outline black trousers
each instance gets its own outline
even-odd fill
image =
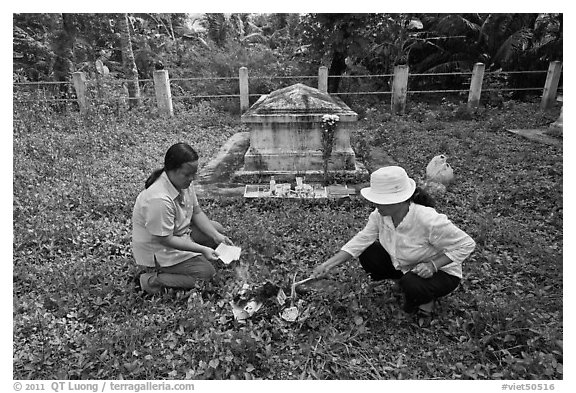
[[[437,298],[447,295],[456,289],[460,282],[460,278],[449,274],[441,270],[437,271],[431,278],[423,278],[414,273],[410,272],[405,274],[395,268],[388,253],[379,242],[375,242],[364,251],[359,257],[360,262],[363,268],[370,276],[373,280],[394,279],[398,280],[399,285],[405,297],[404,311],[411,312],[416,310],[419,305],[427,303]]]

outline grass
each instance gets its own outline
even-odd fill
[[[422,179],[427,162],[436,154],[447,154],[458,179],[438,201],[438,208],[471,235],[479,246],[466,263],[461,287],[442,301],[440,316],[429,329],[421,329],[399,311],[397,296],[389,285],[372,289],[356,261],[335,271],[332,288],[302,296],[300,307],[310,313],[308,319],[292,324],[279,319],[279,307],[271,300],[245,324],[234,322],[229,303],[245,282],[255,287],[268,281],[287,288],[295,272],[301,279],[363,227],[371,207],[359,197],[345,202],[251,201],[240,198],[210,198],[200,201],[208,215],[228,227],[230,236],[243,250],[242,261],[231,266],[218,266],[222,286],[201,285],[193,291],[171,291],[152,298],[133,291],[132,278],[137,270],[130,253],[130,219],[133,202],[149,172],[160,166],[164,151],[176,141],[188,141],[200,151],[202,166],[232,134],[242,129],[238,119],[202,105],[166,119],[153,112],[126,114],[119,117],[99,111],[83,118],[77,113],[59,114],[41,107],[17,107],[14,112],[13,379],[493,379],[563,379],[562,256],[563,252],[562,149],[532,142],[506,132],[506,128],[538,128],[553,122],[558,115],[539,112],[537,103],[508,102],[503,109],[484,109],[470,116],[456,106],[412,105],[404,118],[369,109],[352,136],[353,145],[368,167],[378,167],[377,152],[385,151],[417,179]]]

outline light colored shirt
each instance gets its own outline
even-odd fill
[[[133,227],[132,236],[132,251],[137,264],[145,266],[155,267],[155,259],[160,266],[171,266],[201,254],[195,252],[179,250],[162,245],[155,236],[189,236],[191,220],[194,210],[200,208],[192,183],[189,188],[179,191],[170,181],[167,175],[164,171],[153,184],[138,195],[133,209],[132,222]]]
[[[476,245],[473,239],[449,220],[446,215],[438,213],[435,209],[410,202],[409,211],[396,228],[393,223],[391,217],[380,215],[377,209],[372,212],[364,229],[359,232],[347,243],[340,249],[357,258],[365,249],[378,240],[390,256],[394,267],[404,273],[409,271],[420,262],[428,260],[443,253],[453,261],[439,268],[449,274],[462,278],[462,263],[473,251]]]

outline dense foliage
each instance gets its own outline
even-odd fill
[[[478,62],[486,63],[487,71],[545,70],[549,62],[562,59],[563,15],[527,13],[497,14],[394,14],[380,13],[358,14],[238,14],[147,14],[130,14],[130,30],[136,65],[141,79],[151,79],[154,68],[163,67],[170,70],[172,77],[208,77],[236,76],[239,66],[248,66],[254,76],[315,75],[320,64],[329,67],[330,91],[338,91],[340,74],[380,74],[391,73],[395,64],[408,64],[414,73],[468,71]],[[72,71],[84,71],[91,80],[98,75],[97,61],[101,61],[115,78],[127,77],[121,66],[120,34],[116,14],[13,14],[13,33],[14,79],[20,81],[66,80]],[[524,86],[522,78],[509,82],[516,86]],[[459,83],[446,80],[443,84]]]
[[[245,324],[234,322],[229,302],[245,283],[256,287],[268,281],[286,288],[296,272],[302,279],[363,226],[371,207],[359,197],[348,201],[251,201],[236,197],[211,197],[200,200],[209,215],[229,228],[231,238],[243,249],[241,261],[231,266],[218,266],[221,285],[199,285],[196,290],[168,292],[151,298],[135,291],[132,280],[137,270],[130,253],[131,207],[148,174],[160,165],[165,149],[176,141],[188,141],[201,152],[203,166],[229,136],[242,129],[237,118],[201,105],[166,119],[153,112],[132,112],[121,116],[95,111],[83,118],[76,113],[60,114],[38,105],[16,107],[14,115],[13,379],[287,379],[310,378],[341,379],[563,379],[562,255],[563,251],[562,148],[539,144],[508,133],[504,129],[545,127],[558,117],[558,107],[550,114],[538,111],[538,103],[506,102],[502,108],[483,109],[472,115],[447,102],[441,106],[411,105],[406,117],[394,117],[380,109],[366,109],[353,136],[353,146],[369,168],[378,167],[388,155],[419,179],[431,157],[441,152],[448,155],[458,180],[438,202],[438,207],[478,241],[477,250],[465,264],[465,277],[458,291],[443,300],[440,315],[430,328],[420,328],[399,310],[398,295],[391,286],[372,287],[356,262],[338,269],[324,290],[300,296],[309,318],[293,324],[280,320],[275,302],[269,302]]]

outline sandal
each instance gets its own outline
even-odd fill
[[[434,319],[434,313],[432,312],[426,311],[419,309],[416,314],[417,322],[418,326],[424,328],[430,327],[433,319]]]
[[[432,306],[431,310],[425,310],[419,307],[418,308],[416,313],[416,317],[417,323],[419,327],[423,327],[425,328],[430,327],[431,323],[435,316],[436,303],[435,300],[432,304]]]
[[[140,283],[140,276],[146,271],[142,270],[140,270],[136,272],[131,281],[134,289],[137,292],[141,292],[143,291]]]

